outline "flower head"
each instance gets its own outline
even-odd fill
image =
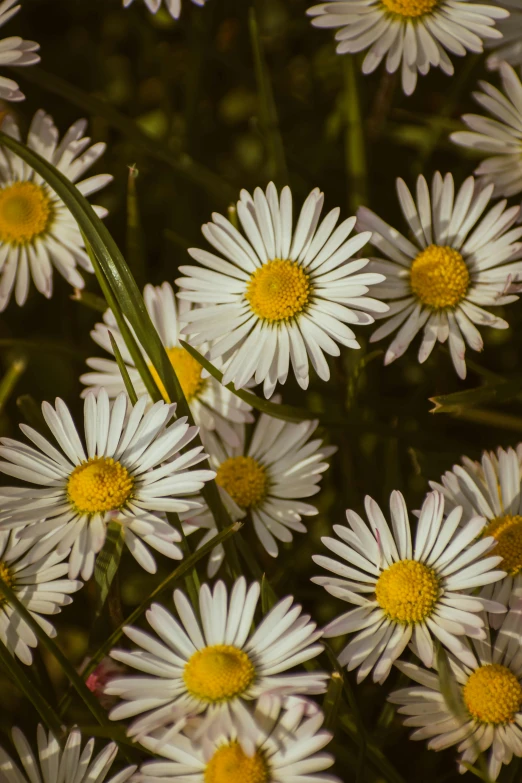
[[[475,174],[480,177],[483,184],[493,184],[495,195],[509,197],[522,192],[522,85],[514,69],[506,63],[501,63],[499,67],[503,88],[503,92],[486,82],[480,81],[481,92],[474,93],[474,99],[494,117],[492,118],[474,114],[463,115],[462,119],[470,130],[452,133],[450,137],[457,144],[487,153],[493,153],[493,157],[488,157],[475,169]]]
[[[207,377],[201,365],[179,343],[179,316],[190,309],[190,304],[182,302],[177,306],[172,287],[166,282],[159,286],[146,285],[144,291],[145,304],[152,321],[158,332],[190,407],[196,423],[207,431],[216,431],[221,438],[233,445],[239,442],[234,425],[252,421],[251,408],[212,377]],[[91,334],[93,340],[105,350],[113,355],[109,331],[113,336],[124,360],[133,386],[139,396],[147,393],[145,386],[121,335],[111,310],[107,310],[104,315],[104,323],[97,323]],[[116,361],[100,358],[89,358],[86,363],[95,371],[82,375],[80,380],[90,387],[82,392],[85,397],[90,390],[106,389],[109,397],[115,397],[126,389]],[[146,356],[153,376],[168,403],[168,398],[155,369]],[[209,346],[202,346],[205,353]]]
[[[21,430],[36,447],[6,438],[0,439],[1,471],[30,485],[11,490],[13,497],[6,504],[6,511],[0,529],[15,528],[33,522],[20,535],[37,541],[32,556],[40,557],[56,548],[60,552],[71,549],[68,574],[72,578],[80,573],[85,580],[92,575],[95,558],[105,542],[107,526],[111,521],[121,524],[125,543],[131,553],[143,568],[154,574],[156,565],[148,546],[173,559],[181,559],[182,555],[176,543],[181,540],[180,535],[167,521],[165,512],[182,512],[199,507],[199,503],[186,497],[196,494],[215,474],[210,470],[189,470],[205,458],[200,445],[182,454],[180,450],[196,437],[197,429],[188,425],[185,417],[171,423],[176,406],[161,401],[149,408],[147,397],[141,397],[132,409],[125,394],[119,395],[111,406],[106,391],[102,389],[97,396],[90,392],[85,401],[85,448],[67,406],[58,397],[55,408],[43,402],[42,412],[60,450],[30,426],[20,425]]]
[[[93,272],[78,225],[67,207],[41,177],[13,152],[3,148],[0,152],[0,312],[6,308],[13,292],[18,305],[23,305],[27,299],[31,276],[38,291],[49,299],[53,294],[53,266],[72,286],[82,289],[85,283],[77,268],[79,266],[87,272]],[[110,182],[112,177],[108,175],[95,175],[79,182],[80,178],[104,152],[105,144],[101,142],[89,147],[90,139],[84,136],[87,124],[86,120],[79,120],[70,127],[61,142],[52,118],[40,109],[35,115],[29,130],[27,144],[50,162],[86,196],[98,191]],[[19,139],[19,130],[14,120],[9,115],[2,122],[2,132]],[[93,207],[101,218],[108,213],[100,207]]]
[[[389,364],[404,353],[418,332],[424,331],[418,355],[419,363],[427,360],[437,342],[449,341],[449,349],[457,374],[463,379],[466,375],[465,353],[467,344],[475,351],[481,351],[484,343],[476,325],[503,329],[508,328],[508,322],[486,310],[483,306],[500,306],[516,301],[517,297],[510,293],[510,287],[522,278],[522,227],[511,228],[519,215],[519,206],[506,208],[506,201],[498,202],[480,219],[490,202],[493,185],[481,189],[470,176],[456,193],[452,175],[448,174],[443,178],[438,171],[433,177],[431,192],[423,175],[417,179],[416,201],[402,179],[397,179],[397,191],[401,208],[412,234],[411,241],[368,209],[361,207],[358,213],[358,226],[373,231],[371,242],[383,256],[371,259],[370,268],[385,275],[387,280],[376,287],[375,293],[390,302],[390,309],[383,317],[386,321],[372,334],[371,341],[375,342],[398,330],[385,355],[385,364]]]
[[[440,750],[456,745],[460,755],[460,773],[467,772],[466,763],[474,764],[478,756],[491,748],[488,760],[488,776],[495,781],[503,764],[509,764],[513,756],[522,756],[522,657],[519,640],[522,629],[522,617],[520,608],[507,614],[495,639],[491,640],[488,635],[484,641],[473,641],[466,663],[450,655],[449,660],[456,687],[456,702],[453,708],[446,701],[439,676],[412,663],[398,662],[397,667],[417,684],[392,693],[388,700],[400,706],[398,711],[409,716],[404,721],[404,725],[416,727],[410,739],[418,740],[427,739],[429,749]]]
[[[69,550],[61,552],[53,551],[41,556],[34,556],[35,542],[21,536],[23,529],[14,531],[0,531],[0,578],[16,595],[20,601],[50,637],[56,636],[55,629],[45,616],[59,613],[62,606],[66,606],[72,602],[71,594],[83,587],[80,581],[63,578],[67,573],[68,567],[65,561]],[[36,648],[39,639],[26,621],[0,590],[0,642],[23,662],[29,666],[32,662],[31,648]]]
[[[145,674],[141,676],[114,678],[105,691],[125,700],[111,711],[110,716],[114,721],[145,713],[130,726],[129,734],[140,737],[166,725],[175,733],[182,727],[188,717],[204,713],[203,733],[223,712],[238,713],[244,704],[269,693],[275,696],[323,692],[325,675],[318,673],[287,673],[290,669],[318,655],[323,647],[317,642],[321,635],[308,615],[302,615],[300,606],[293,604],[292,596],[281,600],[265,617],[253,632],[252,625],[260,591],[259,583],[254,583],[249,588],[243,576],[236,581],[229,597],[224,582],[218,582],[211,591],[207,585],[202,586],[199,595],[200,623],[184,593],[178,590],[173,593],[179,622],[161,605],[153,604],[146,617],[155,635],[128,626],[124,632],[140,649],[135,651],[113,650],[111,657]]]
[[[493,50],[487,59],[487,67],[492,70],[498,69],[502,62],[506,62],[514,66],[522,66],[522,5],[521,0],[502,0],[502,6],[506,8],[509,12],[509,17],[498,22],[497,26],[502,35],[501,41],[488,41],[487,48]]]
[[[63,751],[58,741],[51,732],[47,733],[40,724],[37,730],[37,739],[38,753],[34,754],[24,734],[16,727],[12,729],[12,739],[21,763],[21,767],[14,762],[4,749],[0,746],[0,778],[7,783],[49,783],[54,780],[64,783],[89,783],[94,780],[98,783],[103,783],[116,757],[118,750],[116,743],[110,743],[92,760],[95,738],[89,739],[82,750],[82,737],[79,729],[74,729],[68,734]],[[124,769],[109,779],[106,783],[124,783],[136,770],[135,765]]]
[[[36,53],[39,49],[39,44],[32,41],[26,41],[17,36],[11,36],[0,41],[0,65],[28,66],[40,62],[40,57]],[[0,75],[0,100],[16,102],[23,100],[25,96],[20,90],[17,83],[11,79]],[[0,4],[0,27],[7,23],[20,9],[21,5],[15,5],[18,0],[4,0]]]
[[[432,667],[434,659],[434,637],[466,664],[471,660],[469,650],[462,637],[485,638],[484,623],[480,615],[484,608],[500,613],[506,610],[501,604],[466,594],[470,590],[500,580],[506,573],[495,568],[500,562],[498,555],[484,557],[496,544],[491,536],[475,541],[484,524],[481,517],[472,518],[465,527],[457,531],[463,508],[455,508],[444,521],[444,498],[440,492],[431,492],[424,501],[413,543],[405,502],[401,493],[393,491],[390,500],[391,529],[377,504],[368,496],[365,501],[368,524],[352,510],[347,511],[348,527],[337,525],[333,528],[338,538],[323,538],[323,543],[345,562],[322,556],[314,556],[313,561],[339,577],[322,576],[312,579],[333,595],[357,607],[335,619],[323,630],[326,637],[358,632],[342,652],[339,661],[350,670],[358,668],[358,681],[364,679],[373,668],[373,680],[383,683],[394,662],[413,638],[425,666]]]
[[[361,0],[357,2],[341,0],[329,0],[309,9],[308,14],[313,17],[312,25],[322,28],[338,28],[336,35],[338,54],[355,53],[368,50],[362,65],[363,74],[372,73],[384,59],[388,73],[395,73],[401,65],[403,90],[409,96],[415,91],[418,73],[425,76],[432,67],[440,67],[443,72],[450,76],[455,72],[447,52],[463,57],[467,52],[482,53],[485,40],[502,38],[502,33],[494,27],[495,21],[510,16],[508,11],[495,5],[472,4],[465,0]]]
[[[181,13],[181,0],[165,0],[165,5],[168,12],[174,19],[178,19]],[[162,0],[144,0],[145,3],[149,11],[154,14],[157,13],[162,4]],[[192,0],[193,3],[201,7],[204,5],[207,0]],[[130,6],[133,0],[123,0],[123,5],[125,9]]]
[[[203,234],[220,255],[197,249],[189,250],[190,255],[204,267],[184,266],[179,269],[185,276],[176,281],[181,289],[178,298],[205,305],[183,314],[187,325],[182,331],[190,334],[195,345],[208,341],[212,343],[209,352],[210,360],[221,357],[225,363],[223,383],[233,382],[238,389],[254,378],[256,383],[263,382],[265,397],[271,397],[277,383],[285,384],[291,363],[298,383],[306,390],[309,382],[309,360],[321,379],[328,380],[331,374],[324,354],[336,356],[340,353],[339,344],[353,348],[359,347],[351,325],[374,323],[368,312],[386,312],[388,306],[366,296],[370,286],[383,280],[382,275],[365,272],[368,260],[352,258],[369,240],[368,232],[348,238],[355,224],[355,218],[348,218],[335,229],[341,210],[333,208],[319,225],[324,196],[316,187],[306,199],[294,230],[292,226],[292,194],[286,186],[279,195],[271,182],[265,193],[258,187],[252,196],[243,189],[236,211],[246,237],[221,215],[214,213],[212,222],[203,226]]]
[[[142,738],[142,745],[162,757],[161,761],[149,761],[141,765],[138,775],[139,783],[152,783],[159,780],[185,780],[188,774],[192,783],[287,783],[339,783],[337,777],[323,774],[333,763],[333,756],[321,752],[331,739],[331,734],[321,728],[324,718],[320,710],[308,710],[309,705],[303,700],[295,699],[288,707],[282,708],[280,703],[265,710],[262,699],[250,713],[245,712],[241,717],[249,723],[249,741],[245,744],[243,728],[236,717],[224,712],[207,733],[203,741],[197,741],[201,720],[197,718],[190,721],[185,730],[170,741],[164,739],[169,730],[156,731],[153,735]]]

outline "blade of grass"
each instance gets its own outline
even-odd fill
[[[518,433],[522,432],[522,417],[520,417],[495,411],[485,410],[476,408],[469,410],[461,410],[452,414],[455,418],[498,429],[498,428]]]
[[[322,706],[325,717],[324,728],[330,731],[334,731],[336,726],[339,712],[342,703],[343,685],[343,680],[341,676],[338,672],[334,671],[331,676],[327,691]]]
[[[179,176],[205,190],[208,194],[222,202],[234,199],[236,195],[235,189],[227,182],[203,165],[196,162],[188,155],[184,154],[177,156],[165,145],[159,141],[148,136],[142,131],[133,119],[121,113],[105,100],[78,88],[60,77],[40,69],[17,69],[15,68],[21,79],[25,79],[61,97],[85,111],[103,118],[109,125],[118,130],[133,143],[135,147],[154,159],[168,164]]]
[[[137,282],[141,287],[146,283],[145,255],[145,248],[144,235],[141,223],[137,189],[138,169],[134,166],[130,166],[129,170],[127,190],[127,219],[126,246],[128,262],[129,266],[132,271]]]
[[[79,302],[90,309],[103,313],[107,310],[107,302],[101,297],[84,289],[75,289],[73,294],[70,296],[71,300]]]
[[[354,56],[340,57],[343,70],[344,86],[345,155],[345,162],[347,173],[348,199],[348,206],[350,214],[354,214],[359,206],[367,203],[367,170],[364,133],[364,129],[359,98],[357,65]]]
[[[487,403],[496,403],[508,401],[522,394],[522,375],[518,377],[496,383],[489,383],[482,386],[459,392],[429,398],[435,407],[430,412],[438,414],[443,413],[452,413],[459,414],[466,411],[471,407]]]
[[[81,362],[87,357],[86,353],[77,349],[79,348],[63,343],[54,342],[47,340],[42,340],[19,338],[0,338],[0,348],[12,348],[29,353],[53,353],[64,354],[70,357],[74,357]]]
[[[14,391],[17,384],[20,378],[23,374],[27,366],[27,361],[25,357],[19,356],[11,362],[6,372],[0,381],[0,414],[1,414]]]
[[[32,396],[27,394],[19,396],[16,401],[16,404],[23,417],[28,424],[42,434],[47,438],[51,437],[51,433],[45,420],[42,413],[41,408],[36,402]]]
[[[109,593],[110,588],[118,569],[124,545],[124,538],[122,526],[119,522],[111,521],[108,526],[105,543],[95,562],[94,575],[95,582],[97,589],[97,595],[95,615],[93,621],[93,625],[97,621],[101,614]]]
[[[269,73],[260,36],[255,8],[251,7],[249,13],[249,27],[259,99],[260,113],[260,127],[266,144],[268,161],[269,178],[273,180],[280,189],[288,183],[288,175],[283,143],[279,127],[278,117]]]
[[[59,742],[63,734],[64,727],[59,716],[41,693],[39,689],[30,680],[24,670],[6,648],[3,643],[0,643],[0,663],[12,681],[37,711],[46,727],[51,730]]]
[[[129,375],[128,371],[112,332],[109,331],[109,336],[116,361],[125,385],[126,391],[133,406],[138,402],[138,398]]]

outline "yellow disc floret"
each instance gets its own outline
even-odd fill
[[[206,702],[211,703],[229,700],[242,694],[253,682],[255,675],[255,668],[247,654],[240,649],[232,645],[214,645],[203,648],[192,655],[185,666],[183,676],[186,687],[191,695]]]
[[[513,672],[505,666],[500,664],[487,664],[476,669],[470,676],[463,689],[463,698],[468,711],[472,717],[483,723],[498,725],[513,722],[522,705],[522,686]]]
[[[9,568],[4,562],[0,561],[0,578],[8,587],[13,588],[14,580]],[[8,601],[0,592],[0,606]]]
[[[503,569],[513,576],[519,573],[522,569],[522,516],[508,514],[491,520],[485,528],[482,535],[485,536],[493,536],[498,542],[492,554],[503,557],[503,561],[499,567]]]
[[[44,186],[25,181],[15,183],[0,189],[0,242],[16,245],[24,245],[29,244],[48,230],[53,218],[53,205]]]
[[[101,513],[121,508],[132,495],[134,480],[126,468],[112,458],[96,457],[85,461],[74,469],[69,478],[67,486],[67,494],[70,501],[79,513],[91,515],[97,513]]]
[[[376,600],[388,618],[402,624],[407,624],[421,622],[431,615],[440,594],[440,583],[433,569],[417,561],[405,559],[395,563],[382,572],[376,584]]]
[[[440,0],[382,0],[384,7],[393,14],[403,17],[418,17],[432,12],[439,4]]]
[[[410,285],[413,293],[424,306],[436,310],[454,308],[465,298],[470,284],[470,277],[467,265],[459,252],[450,247],[430,245],[417,256],[413,261],[410,272]]]
[[[178,379],[184,394],[188,402],[199,396],[207,383],[207,379],[202,379],[202,366],[182,347],[165,348],[169,359]],[[165,401],[170,402],[164,386],[154,366],[148,365],[151,373]]]
[[[266,783],[270,780],[268,767],[262,753],[258,751],[251,756],[247,756],[237,741],[218,747],[206,766],[204,774],[204,783]]]
[[[251,457],[239,456],[229,458],[222,463],[217,470],[216,481],[219,486],[223,487],[237,504],[242,508],[256,507],[266,496],[268,483],[266,470],[258,461]]]
[[[309,276],[296,261],[276,259],[266,263],[252,274],[245,295],[253,312],[261,319],[271,322],[277,322],[291,319],[306,309],[311,297],[311,285]]]

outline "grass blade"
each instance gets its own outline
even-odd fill
[[[109,330],[109,336],[116,361],[124,382],[127,393],[133,405],[135,405],[138,400],[137,395],[133,386],[126,366],[113,334]]]
[[[12,395],[19,380],[25,371],[27,364],[25,357],[19,356],[12,361],[6,372],[0,381],[0,414],[1,414],[6,404]]]
[[[110,588],[118,569],[124,545],[124,538],[122,525],[118,522],[112,520],[108,526],[105,543],[95,562],[94,576],[97,589],[97,605],[93,624],[100,616],[108,596]]]

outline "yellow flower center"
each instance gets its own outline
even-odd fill
[[[206,385],[207,379],[202,379],[202,367],[183,347],[172,347],[166,349],[168,357],[175,372],[187,401],[189,402],[200,395]],[[148,365],[151,373],[165,401],[170,402],[165,388],[154,366]]]
[[[236,741],[218,748],[206,766],[204,774],[204,783],[269,783],[269,771],[263,755],[258,751],[252,756],[247,756]]]
[[[287,260],[275,259],[266,263],[252,274],[245,295],[253,312],[259,317],[270,322],[276,322],[293,318],[304,310],[310,302],[312,288],[309,275],[304,272],[297,262]]]
[[[398,623],[405,624],[421,622],[431,615],[440,594],[440,586],[439,581],[434,571],[425,565],[416,561],[406,559],[395,563],[382,572],[376,584],[376,600],[388,618]]]
[[[485,536],[493,536],[498,542],[492,554],[500,556],[504,559],[499,566],[513,576],[519,573],[522,569],[522,516],[518,515],[505,515],[491,520],[485,528],[482,535]]]
[[[4,562],[0,561],[0,578],[8,587],[12,588],[13,586],[14,580],[8,567]],[[7,600],[0,591],[0,607],[7,602]]]
[[[413,261],[410,272],[410,283],[412,291],[423,305],[436,310],[449,308],[453,308],[465,298],[470,284],[470,275],[466,264],[461,255],[451,247],[430,245],[417,256]]]
[[[392,13],[404,17],[418,17],[431,12],[439,3],[439,0],[381,0],[386,9]]]
[[[500,664],[487,664],[476,669],[470,676],[463,689],[464,702],[471,716],[482,723],[495,724],[503,724],[513,722],[522,704],[522,686],[513,672],[505,666]]]
[[[192,696],[210,703],[229,700],[242,694],[253,682],[255,675],[255,668],[247,654],[240,649],[232,645],[212,645],[204,648],[194,653],[185,665],[183,677],[187,689]]]
[[[18,245],[29,244],[48,229],[53,217],[53,206],[45,188],[32,182],[23,181],[7,186],[0,190],[0,242]]]
[[[229,458],[222,463],[217,470],[216,481],[218,485],[225,489],[235,502],[242,508],[256,507],[265,498],[268,486],[266,470],[258,461],[251,457],[240,456]]]
[[[68,480],[67,493],[69,500],[78,512],[82,514],[92,514],[105,512],[120,508],[131,496],[134,484],[134,480],[126,468],[112,458],[96,457],[83,462],[73,470]]]

